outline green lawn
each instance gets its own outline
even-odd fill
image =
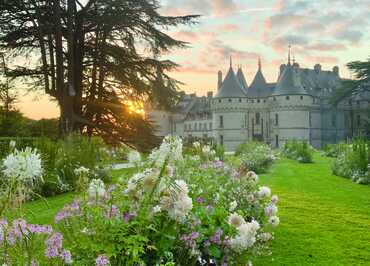
[[[347,179],[331,175],[331,160],[316,154],[313,164],[302,164],[286,159],[281,159],[268,174],[261,176],[261,183],[270,186],[274,194],[279,195],[279,215],[281,223],[275,234],[275,240],[272,247],[273,256],[259,260],[255,265],[370,265],[370,186],[358,185]]]
[[[276,232],[272,247],[272,256],[263,258],[255,262],[253,265],[370,265],[370,186],[358,185],[351,181],[331,174],[331,159],[324,158],[316,154],[314,164],[300,164],[294,161],[286,159],[279,160],[268,174],[261,176],[261,183],[270,186],[274,194],[279,196],[279,209],[280,225]],[[42,201],[32,202],[26,205],[28,219],[35,223],[51,223],[56,212],[66,203],[72,200],[74,194],[67,194],[48,199],[48,206]],[[130,175],[133,170],[124,170],[114,171],[113,176]]]

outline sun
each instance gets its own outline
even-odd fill
[[[143,116],[145,115],[144,106],[143,102],[133,101],[127,101],[126,103],[128,107],[128,109],[130,113],[134,113],[139,114]]]

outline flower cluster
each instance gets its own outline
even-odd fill
[[[154,149],[149,156],[149,160],[153,162],[157,167],[159,167],[163,166],[166,162],[170,164],[171,164],[177,161],[181,161],[183,159],[182,152],[183,147],[181,138],[172,136],[166,136],[163,141],[159,148],[160,149]]]
[[[11,178],[16,178],[24,182],[33,184],[35,180],[41,177],[43,171],[42,166],[40,154],[36,151],[28,147],[25,149],[20,151],[16,149],[13,153],[9,154],[3,161],[3,173],[6,177]]]
[[[89,185],[88,192],[90,199],[98,199],[102,198],[106,196],[106,192],[105,185],[103,181],[99,179],[93,179],[90,183]]]
[[[186,218],[187,215],[193,207],[192,200],[188,195],[189,191],[187,184],[182,180],[175,180],[174,185],[165,191],[164,190],[163,195],[160,200],[160,204],[162,209],[166,209],[170,217],[175,220],[179,222],[183,222]]]
[[[128,158],[129,163],[133,164],[134,165],[138,165],[141,161],[141,156],[139,152],[135,150],[131,150],[128,154],[127,156]]]
[[[51,260],[61,261],[65,264],[72,264],[72,256],[70,251],[63,248],[62,241],[63,236],[59,233],[55,233],[50,225],[45,225],[29,224],[25,219],[16,219],[10,225],[6,219],[2,219],[0,222],[0,263],[11,263],[8,265],[13,265],[12,262],[18,262],[17,265],[27,265],[25,264],[18,264],[23,260],[28,261],[32,261],[32,265],[39,265],[44,258]],[[38,254],[38,252],[34,252],[36,247],[39,251],[42,246],[42,239],[44,239],[45,247],[44,254]]]

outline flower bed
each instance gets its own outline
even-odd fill
[[[363,140],[355,140],[353,144],[347,145],[337,157],[332,167],[333,173],[338,176],[349,178],[357,183],[366,184],[370,184],[370,142]]]
[[[254,142],[250,142],[244,143],[238,146],[235,155],[240,156],[243,166],[247,169],[254,172],[259,173],[257,174],[266,172],[276,159],[275,155],[274,155],[272,150],[267,144],[259,142]]]
[[[280,223],[277,214],[277,196],[271,196],[270,188],[258,185],[258,177],[254,172],[234,169],[223,162],[209,156],[183,156],[181,139],[166,137],[160,148],[153,151],[147,160],[136,164],[137,172],[128,180],[122,179],[116,184],[107,187],[101,180],[93,180],[83,194],[72,203],[66,206],[55,216],[55,226],[42,228],[41,233],[34,235],[30,230],[34,225],[27,226],[26,222],[22,220],[22,230],[18,231],[16,242],[9,242],[10,233],[19,223],[0,231],[0,263],[28,265],[58,265],[74,263],[80,265],[245,265],[258,256],[269,253],[269,244],[273,238],[273,230]],[[213,153],[206,148],[201,152]],[[137,155],[130,158],[139,161]]]
[[[312,163],[313,161],[313,152],[314,150],[306,141],[290,140],[288,141],[287,141],[282,149],[282,155],[283,155],[288,158],[291,159],[295,160],[301,163]]]

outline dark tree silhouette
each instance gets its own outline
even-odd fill
[[[39,62],[29,67],[25,65],[14,67],[7,72],[12,78],[25,77],[33,81],[33,86],[42,89],[57,100],[61,112],[60,129],[63,134],[79,131],[91,134],[99,134],[112,142],[121,142],[141,148],[148,147],[154,143],[153,126],[140,115],[134,115],[128,112],[128,103],[149,101],[158,103],[162,108],[169,108],[177,99],[177,81],[170,78],[167,72],[178,66],[173,62],[161,59],[162,55],[174,48],[185,48],[187,43],[171,38],[166,32],[170,27],[195,23],[197,16],[185,16],[177,17],[163,16],[158,13],[159,2],[155,0],[90,0],[86,1],[70,0],[1,0],[0,5],[0,48],[4,49],[9,57],[17,56],[30,57],[39,56]]]

